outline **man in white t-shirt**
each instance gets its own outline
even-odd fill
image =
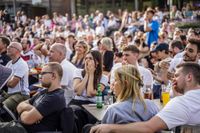
[[[11,68],[13,71],[13,75],[9,81],[7,83],[8,90],[8,94],[3,94],[3,97],[6,98],[4,102],[2,103],[5,105],[10,109],[14,111],[15,111],[17,106],[20,102],[25,100],[29,98],[29,92],[28,85],[29,87],[28,79],[29,69],[27,64],[20,56],[20,54],[22,50],[22,46],[20,43],[16,42],[12,42],[8,47],[7,49],[7,53],[8,55],[11,59],[11,61],[7,63],[6,67]]]
[[[200,64],[200,59],[199,61],[200,53],[200,39],[194,38],[189,38],[188,40],[188,44],[186,46],[184,50],[184,53],[182,58],[175,58],[171,61],[170,66],[168,71],[170,72],[174,72],[177,65],[184,62],[195,62],[199,64]]]
[[[111,75],[110,82],[112,84],[114,80],[114,72],[117,68],[121,67],[124,62],[124,64],[131,64],[135,66],[137,66],[138,69],[140,73],[143,80],[143,83],[145,87],[151,87],[153,83],[153,77],[150,71],[142,66],[139,66],[138,64],[139,50],[136,46],[132,45],[129,45],[123,49],[123,63],[122,63],[118,63],[114,65],[111,71]]]
[[[183,95],[180,95],[170,100],[166,106],[155,116],[150,119],[150,120],[143,122],[138,122],[127,124],[120,125],[114,124],[110,124],[98,125],[92,128],[90,132],[91,133],[125,133],[139,133],[137,132],[144,133],[151,133],[165,129],[171,129],[178,126],[185,125],[199,125],[200,123],[200,118],[199,120],[200,112],[200,96],[199,98],[200,92],[200,72],[199,74],[200,69],[200,65],[196,63],[184,63],[179,65],[178,66],[176,70],[175,75],[175,76],[173,80],[173,85],[174,91]]]
[[[66,59],[66,52],[67,54],[66,46],[64,44],[58,43],[56,43],[52,45],[49,52],[49,62],[56,62],[60,63],[61,67],[62,65],[63,71],[63,75],[61,80],[61,84],[62,88],[66,89],[65,90],[65,93],[66,103],[69,103],[70,101],[73,97],[73,90],[74,92],[73,85],[73,76],[76,69],[76,67],[70,62]]]

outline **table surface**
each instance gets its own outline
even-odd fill
[[[104,116],[109,105],[104,105],[103,108],[100,109],[96,108],[96,104],[84,104],[86,105],[82,105],[88,112],[94,116],[97,120],[101,121],[103,119],[103,115]],[[160,99],[154,99],[153,102],[157,105],[160,110],[164,107],[163,106],[161,102],[160,104]]]
[[[96,104],[84,104],[86,105],[82,105],[88,112],[94,116],[97,120],[101,121],[103,117],[104,116],[106,111],[108,107],[108,105],[104,105],[103,108],[100,109],[96,107]]]

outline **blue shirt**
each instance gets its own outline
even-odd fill
[[[148,32],[147,31],[146,38],[146,42],[148,45],[148,47],[150,47],[152,42],[157,42],[158,38],[159,28],[159,23],[157,21],[153,20],[148,24],[148,28],[149,26],[152,30]]]
[[[142,121],[135,113],[134,110],[138,113],[143,120],[146,121],[150,119],[155,115],[157,114],[159,110],[157,106],[153,103],[153,101],[146,99],[144,101],[146,105],[146,110],[145,110],[143,105],[141,101],[137,100],[133,103],[133,100],[131,99],[129,99],[124,101],[115,103],[110,106],[109,107],[106,112],[101,122],[103,123],[110,124],[124,124],[133,122],[137,122]]]

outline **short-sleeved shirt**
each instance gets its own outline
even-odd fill
[[[87,95],[86,88],[85,88],[81,96],[76,95],[74,99],[79,100],[90,101],[95,103],[96,101],[96,96],[92,97],[87,97]],[[74,79],[78,79],[77,78],[81,80],[83,80],[83,78],[82,73],[83,69],[77,69],[74,74]],[[109,85],[108,84],[108,77],[104,75],[103,74],[100,80],[100,83],[104,85],[105,86]]]
[[[170,62],[170,66],[168,70],[170,72],[175,72],[177,66],[180,64],[186,62],[182,59],[184,58],[175,58]],[[198,64],[200,64],[200,60],[198,60]]]
[[[15,76],[19,78],[20,78],[20,80],[18,84],[13,88],[8,88],[8,94],[16,93],[17,92],[21,92],[21,94],[25,95],[29,95],[29,91],[28,87],[29,85],[28,81],[29,69],[27,63],[20,57],[16,62],[12,63],[12,61],[8,62],[9,63],[5,66],[12,69],[13,71],[13,76]]]
[[[200,93],[200,89],[195,89],[197,90],[192,90],[187,92],[182,96],[178,96],[170,100],[168,103],[157,115],[160,118],[164,121],[169,129],[171,129],[177,126],[184,125],[195,125],[200,124],[200,118],[199,120],[200,112]]]
[[[11,59],[7,54],[6,50],[4,53],[3,51],[0,55],[0,63],[1,65],[6,66],[6,65]]]
[[[149,26],[152,30],[148,32],[147,31],[146,38],[146,42],[150,48],[152,42],[157,42],[158,38],[159,28],[159,23],[157,21],[153,20],[150,22],[149,21],[148,28]]]
[[[64,95],[64,90],[59,88],[55,90],[50,92],[49,92],[46,90],[41,91],[39,94],[33,97],[29,100],[29,103],[35,107],[43,117],[44,118],[40,121],[34,124],[30,125],[23,124],[23,125],[27,130],[29,133],[33,133],[41,131],[54,131],[59,127],[60,119],[60,114],[61,110],[65,108],[66,106]]]
[[[140,74],[142,78],[144,86],[152,86],[153,84],[153,77],[150,71],[150,70],[147,69],[142,66],[140,66],[138,65],[137,67]],[[111,72],[110,83],[113,83],[114,81],[114,74],[115,70],[121,67],[122,67],[122,63],[119,63],[115,64],[112,68]]]
[[[129,123],[133,122],[144,121],[148,120],[157,114],[159,110],[158,108],[151,100],[145,99],[146,109],[145,111],[144,106],[141,101],[137,100],[136,100],[134,104],[132,99],[128,99],[128,100],[122,102],[118,102],[110,106],[109,107],[107,111],[102,120],[102,123],[113,124],[122,124]],[[138,117],[135,112],[137,112],[138,116],[139,114],[141,118]]]
[[[24,60],[25,61],[26,61],[30,69],[33,68],[38,65],[42,62],[39,56],[35,54],[33,50],[31,50],[25,53],[23,52],[22,51],[21,56]]]
[[[73,89],[73,77],[74,73],[77,68],[70,62],[67,60],[65,59],[60,63],[63,70],[63,75],[61,81],[61,85],[63,86],[67,86],[67,88],[72,89]]]

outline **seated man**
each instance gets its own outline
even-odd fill
[[[45,90],[40,92],[40,93],[28,100],[20,103],[17,107],[17,111],[20,115],[20,119],[22,124],[28,132],[50,131],[54,131],[59,127],[60,119],[60,113],[66,106],[64,95],[64,90],[62,89],[60,84],[63,73],[62,68],[58,63],[52,62],[44,66],[41,72],[41,83],[43,87],[48,88]]]
[[[10,110],[15,111],[17,106],[20,102],[28,99],[29,98],[28,81],[28,77],[29,71],[27,63],[20,57],[21,55],[22,47],[20,43],[16,42],[11,42],[7,49],[7,54],[11,59],[12,60],[8,62],[6,66],[7,67],[12,69],[13,73],[12,77],[8,80],[7,84],[8,90],[8,94],[4,93],[2,93],[2,95],[5,99],[3,102],[3,104],[9,108]]]
[[[195,63],[185,63],[178,65],[175,74],[175,76],[173,80],[173,87],[176,92],[183,94],[182,96],[178,96],[170,100],[166,106],[155,116],[150,119],[150,120],[143,122],[139,122],[121,125],[113,124],[108,125],[106,124],[102,125],[98,125],[92,128],[90,132],[91,133],[151,133],[165,129],[171,129],[178,126],[185,125],[196,125],[200,124],[200,118],[199,120],[200,112],[200,96],[199,98],[200,92],[200,65],[199,65]]]

